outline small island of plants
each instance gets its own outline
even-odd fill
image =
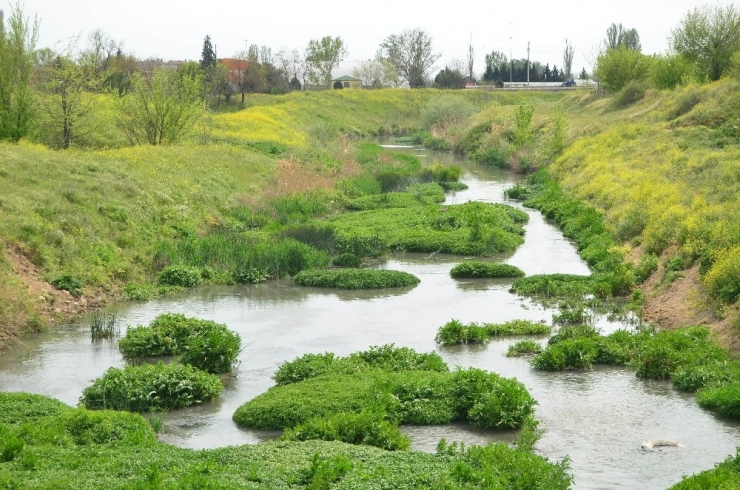
[[[380,269],[332,269],[330,270],[305,270],[297,274],[295,278],[295,284],[300,286],[354,290],[363,289],[375,289],[405,287],[414,286],[420,282],[416,276],[405,272]]]
[[[453,268],[450,273],[453,278],[517,278],[522,277],[526,274],[522,270],[514,266],[507,264],[492,263],[479,261],[465,261]]]

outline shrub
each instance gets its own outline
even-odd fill
[[[510,167],[509,160],[511,155],[508,149],[497,146],[493,146],[480,149],[472,155],[472,159],[481,164],[503,169],[507,169]]]
[[[539,343],[534,341],[530,339],[523,339],[510,346],[506,354],[507,357],[519,357],[524,355],[533,354],[537,354],[542,352],[542,347]]]
[[[158,363],[127,367],[123,369],[110,367],[103,377],[96,379],[93,384],[84,390],[80,401],[87,409],[109,409],[139,412],[150,410],[163,410],[176,409],[211,400],[220,395],[223,386],[217,377],[187,365]]]
[[[638,51],[621,46],[615,49],[610,49],[598,56],[595,75],[599,77],[602,85],[607,92],[612,93],[618,92],[632,81],[641,82],[648,78],[651,64],[651,57],[645,55]]]
[[[72,296],[77,297],[81,296],[82,292],[82,284],[76,278],[69,274],[65,274],[55,279],[51,282],[52,286],[60,290],[68,291]]]
[[[410,439],[402,433],[398,427],[383,418],[382,414],[370,411],[364,411],[360,413],[341,413],[333,414],[326,418],[314,418],[285,431],[281,439],[293,441],[321,440],[328,441],[340,441],[350,444],[375,446],[389,451],[409,449],[410,445]]]
[[[634,277],[637,284],[641,284],[651,276],[657,269],[659,264],[658,257],[654,254],[646,254],[641,257],[639,265],[635,269]]]
[[[362,266],[362,260],[357,255],[350,253],[343,253],[333,258],[332,263],[334,266],[339,267],[358,268]]]
[[[158,276],[157,282],[161,285],[191,288],[199,285],[202,279],[201,275],[201,271],[197,268],[184,265],[172,265],[163,269]]]
[[[347,269],[343,270],[306,270],[296,274],[295,283],[300,286],[345,289],[370,289],[406,287],[418,284],[419,279],[408,273],[399,271],[372,269]]]
[[[454,165],[450,166],[446,166],[439,162],[435,162],[422,170],[419,174],[419,180],[422,182],[457,182],[463,174],[462,168]]]
[[[435,337],[435,342],[439,344],[448,345],[474,343],[485,343],[489,341],[489,337],[485,327],[474,323],[465,325],[458,321],[453,319],[440,327]]]
[[[514,266],[506,264],[498,264],[476,261],[465,261],[453,268],[450,273],[453,278],[505,278],[522,277],[525,275],[522,270]]]
[[[514,116],[514,130],[512,136],[512,142],[517,148],[529,145],[533,142],[535,133],[531,126],[532,118],[534,114],[534,106],[530,105],[520,105],[515,109]]]
[[[729,303],[735,302],[740,294],[740,246],[736,246],[720,254],[713,264],[704,278],[704,283],[714,297]]]
[[[618,92],[615,95],[612,102],[613,107],[618,108],[623,108],[633,104],[643,99],[649,86],[646,82],[634,81],[630,81]]]

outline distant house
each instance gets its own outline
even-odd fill
[[[347,75],[332,79],[332,85],[334,85],[338,82],[341,83],[344,88],[362,88],[362,80],[348,75]]]
[[[248,62],[245,60],[229,58],[221,58],[218,62],[228,70],[228,81],[233,91],[238,92],[240,83],[243,77],[242,73],[248,68]]]

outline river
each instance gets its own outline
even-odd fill
[[[168,413],[161,440],[186,448],[206,448],[263,442],[277,437],[280,433],[239,429],[230,418],[238,406],[272,386],[271,376],[281,363],[307,353],[333,352],[340,356],[389,342],[423,351],[436,350],[450,366],[473,366],[520,379],[539,402],[536,415],[546,432],[536,447],[538,453],[554,460],[570,457],[577,489],[666,488],[684,476],[707,469],[734,452],[740,441],[740,424],[717,417],[698,407],[693,396],[674,390],[669,382],[640,380],[627,368],[597,367],[591,370],[549,374],[532,370],[525,358],[508,358],[503,355],[515,339],[494,340],[488,345],[440,347],[433,343],[437,328],[451,319],[496,323],[516,319],[551,321],[553,312],[509,293],[510,280],[453,280],[448,272],[462,257],[419,254],[395,254],[380,266],[409,272],[422,279],[418,287],[380,291],[335,291],[295,287],[290,279],[253,285],[204,287],[145,302],[129,302],[113,305],[125,333],[126,325],[145,324],[161,313],[172,312],[218,321],[240,334],[245,344],[235,376],[226,378],[223,396],[214,402]],[[83,389],[110,367],[126,365],[113,341],[91,341],[86,318],[78,323],[31,339],[0,356],[0,390],[41,393],[75,406]],[[569,241],[536,211],[530,210],[525,243],[515,252],[490,259],[516,265],[528,274],[549,273],[589,274],[589,270]],[[404,147],[393,150],[413,153],[429,164],[432,160],[464,167],[463,180],[471,189],[447,197],[450,204],[472,200],[507,203],[522,209],[520,204],[504,200],[503,192],[520,178],[508,172],[479,166],[454,155]],[[511,441],[516,433],[476,429],[463,423],[439,427],[403,427],[413,442],[413,449],[433,452],[440,438],[482,444],[492,441]],[[662,438],[680,442],[686,447],[649,451],[641,448],[642,441]],[[596,325],[606,333],[624,326],[599,316]]]

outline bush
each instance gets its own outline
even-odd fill
[[[740,294],[740,246],[735,246],[719,255],[704,278],[704,283],[714,297],[726,302],[731,303],[735,302]]]
[[[646,254],[641,257],[639,265],[635,269],[634,277],[637,284],[641,284],[647,280],[657,269],[659,265],[658,257],[654,254]]]
[[[96,379],[93,384],[84,390],[80,401],[87,409],[109,409],[139,412],[150,410],[165,410],[176,409],[211,400],[220,395],[222,388],[219,378],[188,365],[159,363],[127,367],[123,369],[110,367],[103,377]]]
[[[419,175],[419,180],[422,182],[457,182],[462,175],[463,171],[459,166],[446,166],[439,162],[435,162],[422,170]]]
[[[644,98],[649,86],[646,82],[630,81],[615,95],[611,105],[616,108],[623,108],[633,104]]]
[[[352,253],[344,253],[333,258],[332,263],[334,266],[339,267],[358,268],[362,266],[362,260],[356,255]]]
[[[158,284],[166,286],[173,286],[191,288],[199,285],[202,279],[201,272],[198,268],[181,265],[172,265],[163,269],[160,273],[157,280]]]
[[[610,49],[598,56],[595,74],[600,80],[602,85],[607,92],[612,93],[620,92],[630,81],[640,82],[645,81],[649,76],[651,61],[651,57],[647,56],[636,50],[628,49],[623,46],[615,49]]]
[[[162,314],[155,318],[148,327],[141,326],[129,328],[125,336],[118,341],[119,348],[125,357],[136,358],[180,355],[180,362],[193,365],[205,371],[213,373],[222,373],[231,371],[235,365],[241,346],[240,336],[228,330],[225,325],[206,320],[186,317],[180,314]]]
[[[81,296],[82,292],[82,284],[76,278],[69,274],[65,274],[56,279],[51,282],[52,286],[60,290],[68,291],[72,296],[77,297]]]
[[[329,441],[340,441],[350,444],[375,446],[389,451],[409,449],[410,445],[410,439],[402,433],[398,427],[383,418],[382,414],[370,411],[366,411],[359,413],[341,413],[333,414],[325,418],[314,418],[285,431],[281,439],[292,441],[320,440]]]
[[[300,286],[343,289],[372,289],[406,287],[418,284],[419,279],[408,273],[399,271],[372,269],[347,269],[343,270],[306,270],[296,274],[295,283]]]
[[[537,354],[542,352],[542,347],[539,343],[534,341],[530,339],[523,339],[510,346],[506,354],[507,357],[519,357],[524,355],[533,354]]]
[[[458,321],[453,319],[439,328],[434,341],[439,344],[448,345],[474,343],[485,343],[489,341],[489,337],[485,327],[474,323],[465,325]]]
[[[509,160],[511,155],[508,149],[502,148],[498,146],[491,146],[493,147],[481,148],[472,155],[472,159],[481,164],[503,169],[507,169],[510,167]]]
[[[476,261],[465,261],[453,268],[450,273],[453,278],[507,278],[522,277],[525,275],[522,270],[514,266],[506,264],[498,264]]]

